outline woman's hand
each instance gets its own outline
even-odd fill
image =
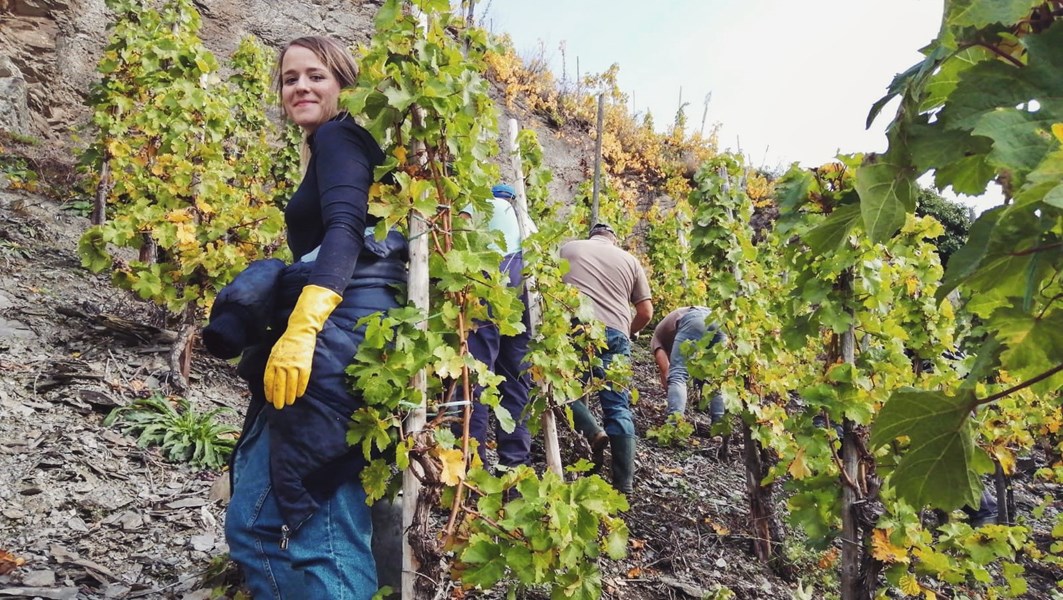
[[[308,284],[303,290],[290,317],[285,332],[273,347],[265,369],[264,382],[266,399],[278,410],[291,404],[305,393],[309,381],[317,336],[335,307],[342,301],[342,296],[326,288]]]

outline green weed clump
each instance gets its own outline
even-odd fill
[[[129,405],[113,410],[104,421],[104,425],[109,426],[117,423],[124,433],[137,436],[137,442],[140,447],[158,446],[167,459],[177,462],[186,462],[196,468],[218,469],[226,464],[234,448],[239,431],[235,427],[216,421],[217,415],[232,409],[218,408],[205,413],[197,413],[186,399],[177,398],[174,402],[158,394],[148,398],[138,399]]]
[[[663,447],[677,447],[686,446],[694,432],[693,424],[686,420],[682,415],[674,414],[670,414],[665,423],[656,428],[652,428],[647,431],[647,438],[654,440],[657,444]]]
[[[15,190],[25,190],[31,192],[37,191],[39,176],[32,168],[25,158],[7,153],[4,146],[0,145],[0,184]]]

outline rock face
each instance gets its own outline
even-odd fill
[[[20,134],[26,135],[30,133],[29,111],[27,105],[27,86],[21,72],[7,56],[0,55],[0,129]]]
[[[109,15],[103,0],[0,0],[0,46],[7,56],[0,56],[0,128],[50,139],[63,139],[89,117],[84,100],[95,78],[95,65],[107,39]],[[311,34],[327,34],[350,43],[367,41],[372,30],[372,18],[381,2],[370,0],[202,0],[196,4],[204,19],[200,35],[206,44],[223,62],[245,35],[254,34],[267,44],[276,47],[295,37]]]
[[[74,156],[76,149],[69,147],[74,133],[84,137],[84,126],[91,117],[84,101],[97,78],[95,68],[107,40],[110,17],[104,0],[0,0],[0,128],[46,139],[51,145]],[[329,35],[350,44],[368,42],[373,32],[373,18],[384,0],[196,0],[195,4],[202,16],[201,39],[223,64],[244,36],[252,34],[271,47],[279,47],[292,38],[313,34]],[[541,120],[524,116],[520,126],[536,129],[555,177],[550,187],[554,201],[570,203],[576,185],[591,175],[586,157],[592,156],[593,141],[587,136],[567,136],[563,142]],[[509,178],[508,160],[498,157],[504,178]],[[498,104],[500,118],[512,111]],[[4,69],[6,54],[14,68]]]

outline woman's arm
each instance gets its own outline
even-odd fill
[[[358,257],[364,245],[364,234],[368,217],[368,193],[373,180],[373,168],[382,158],[382,153],[367,132],[350,122],[334,121],[322,125],[315,134],[313,148],[320,206],[324,234],[313,270],[307,283],[342,293],[355,269]]]

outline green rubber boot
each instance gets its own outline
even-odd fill
[[[576,431],[582,434],[589,442],[593,442],[603,431],[590,409],[582,399],[574,402],[570,405],[573,415],[573,420]]]
[[[612,452],[612,484],[615,489],[629,496],[633,490],[633,479],[635,467],[634,463],[636,447],[636,436],[609,436]]]
[[[592,462],[594,466],[593,473],[600,474],[604,464],[604,452],[610,441],[609,438],[604,431],[600,431],[590,442]]]

